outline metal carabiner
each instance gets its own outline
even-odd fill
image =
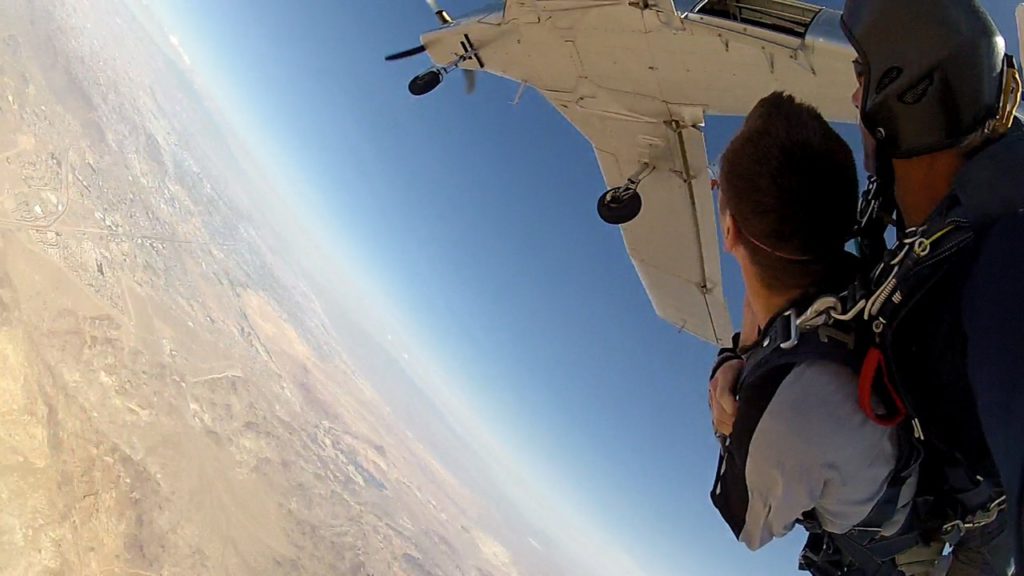
[[[787,350],[795,347],[799,340],[799,329],[796,314],[794,309],[790,309],[783,315],[789,317],[790,334],[790,338],[780,344],[780,348]]]
[[[817,327],[827,323],[829,318],[834,318],[836,313],[841,312],[841,305],[837,297],[831,296],[824,296],[814,301],[808,308],[796,321],[797,326],[802,329]]]
[[[856,304],[856,305],[847,312],[842,314],[837,311],[831,313],[831,317],[835,320],[842,322],[850,321],[862,311],[866,305],[867,301],[861,298]]]
[[[1003,495],[990,503],[985,509],[979,511],[970,517],[963,523],[966,529],[970,529],[977,528],[989,524],[997,518],[1000,512],[1006,508],[1007,500],[1006,495]]]

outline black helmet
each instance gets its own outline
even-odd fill
[[[976,0],[846,0],[842,18],[842,28],[856,51],[864,74],[860,108],[861,122],[876,139],[880,150],[894,158],[909,158],[957,146],[976,133],[999,114],[1003,91],[1004,41],[991,19]]]

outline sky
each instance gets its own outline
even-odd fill
[[[407,365],[478,449],[494,457],[507,471],[507,486],[536,520],[620,574],[793,574],[803,535],[797,533],[754,554],[737,543],[708,500],[717,454],[706,403],[706,376],[715,348],[673,328],[655,315],[623,247],[619,231],[597,219],[594,202],[605,186],[589,143],[532,89],[513,107],[517,84],[482,74],[472,97],[451,81],[426,98],[414,99],[405,90],[409,78],[430,64],[425,57],[385,65],[383,55],[417,45],[419,34],[436,25],[431,11],[419,0],[356,3],[333,0],[152,0],[195,73],[277,183],[314,222],[324,266],[356,283],[370,302],[383,339],[395,343],[396,361]],[[709,157],[717,157],[741,123],[737,118],[708,118],[706,134]],[[985,1],[1015,53],[1017,44],[1011,0]],[[736,266],[727,257],[722,264],[732,317],[739,319],[741,292]],[[453,0],[441,4],[453,15],[480,7],[483,1]],[[847,125],[839,131],[859,151],[857,131]]]

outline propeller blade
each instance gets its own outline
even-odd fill
[[[435,13],[441,10],[438,5],[437,1],[435,0],[426,0],[426,1],[428,5],[431,9]]]
[[[426,50],[425,46],[421,45],[416,47],[396,53],[386,56],[384,61],[394,61],[404,59],[424,53]]]
[[[465,82],[465,88],[466,94],[473,94],[475,90],[476,86],[476,71],[469,69],[462,69],[463,75]]]

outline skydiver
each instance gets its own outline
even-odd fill
[[[892,169],[898,240],[872,278],[862,311],[885,361],[861,373],[893,386],[909,412],[909,420],[935,467],[946,471],[942,494],[950,498],[961,524],[949,523],[950,537],[966,534],[959,548],[972,554],[953,554],[966,565],[980,559],[986,566],[962,573],[1008,573],[999,557],[1003,540],[998,537],[1003,522],[1010,525],[1009,540],[1019,564],[1023,560],[1021,535],[1024,389],[1016,384],[1024,368],[1024,332],[1019,325],[1024,318],[1024,126],[1014,114],[1020,94],[1012,59],[1004,54],[1004,42],[991,20],[975,0],[847,0],[842,25],[858,55],[855,66],[859,87],[854,96],[865,131],[874,138],[878,170]],[[716,426],[726,429],[736,410],[731,391],[741,364],[734,362],[721,370],[711,387]]]
[[[890,380],[901,390],[924,434],[972,473],[972,485],[954,487],[967,509],[981,505],[980,492],[1001,479],[1008,500],[1011,543],[1021,561],[1021,490],[1024,389],[1017,384],[1023,366],[1024,332],[1016,323],[1024,318],[1024,128],[1015,113],[1021,94],[1014,58],[1005,54],[1005,43],[986,11],[974,0],[847,0],[842,25],[857,53],[858,89],[854,95],[864,129],[874,138],[879,162],[891,162],[896,206],[904,225],[898,246],[885,259],[891,263],[905,245],[911,247],[900,263],[883,265],[881,272],[893,276],[882,281],[912,296],[895,302],[880,289],[868,316],[876,325]],[[990,497],[989,510],[974,511],[979,521],[990,520],[1004,501]]]
[[[798,522],[816,534],[826,530],[853,539],[894,535],[904,526],[916,488],[918,452],[912,441],[895,430],[873,422],[857,405],[857,374],[863,351],[851,346],[854,336],[830,326],[797,341],[796,319],[820,294],[845,288],[857,274],[857,259],[844,248],[854,228],[858,191],[856,167],[851,149],[814,108],[781,93],[773,93],[756,104],[721,159],[720,212],[725,249],[738,261],[747,294],[747,317],[763,327],[759,343],[746,357],[735,421],[724,440],[712,500],[738,539],[753,550],[789,532]],[[930,569],[942,552],[929,547],[922,559]],[[874,568],[896,574],[896,560],[888,559]],[[738,337],[749,345],[752,324]],[[720,360],[726,363],[732,356],[727,352]],[[916,540],[902,548],[916,548]]]

